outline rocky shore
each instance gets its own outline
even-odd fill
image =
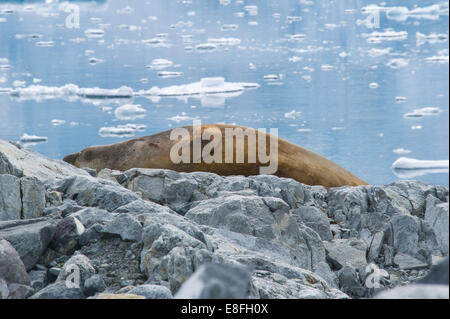
[[[37,153],[0,140],[0,298],[149,298],[153,299],[186,298],[448,298],[449,208],[449,191],[447,187],[429,185],[419,181],[403,181],[381,186],[340,187],[327,190],[323,187],[304,185],[293,180],[273,176],[223,177],[209,173],[184,173],[155,169],[132,169],[124,172],[105,170],[98,173],[89,169],[78,169],[64,162],[49,159]]]

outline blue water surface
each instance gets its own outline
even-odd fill
[[[192,118],[201,119],[203,123],[224,122],[259,128],[278,128],[279,136],[326,156],[372,184],[385,184],[401,179],[418,179],[433,184],[448,185],[448,170],[413,172],[392,171],[392,163],[400,157],[428,160],[449,160],[449,143],[448,2],[430,1],[392,1],[266,0],[198,0],[170,1],[107,0],[103,1],[69,1],[79,9],[79,27],[68,22],[74,22],[66,3],[55,1],[0,1],[0,139],[18,141],[25,134],[47,137],[49,141],[28,146],[52,158],[59,158],[91,145],[115,143],[131,136],[105,136],[99,133],[101,128],[129,124],[143,124],[145,129],[134,132],[134,137],[152,134],[178,126],[192,124]],[[116,89],[124,85],[136,91],[196,82],[205,77],[223,77],[228,82],[249,82],[261,85],[232,96],[170,98],[90,99],[57,96],[19,98],[11,95],[11,90],[36,85],[58,88],[70,83],[82,88]],[[147,111],[135,120],[115,116],[115,109],[125,104],[139,105]],[[156,59],[168,59],[173,64],[161,70],[146,67]],[[414,117],[404,115],[426,107],[434,108],[434,114]],[[85,35],[88,29],[101,29],[105,33],[97,38]],[[198,45],[215,42],[215,50],[201,50]],[[157,74],[162,71],[180,72],[179,76],[163,77]]]

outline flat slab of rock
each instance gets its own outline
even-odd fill
[[[348,265],[355,269],[361,269],[367,265],[366,254],[366,247],[364,247],[364,243],[362,241],[353,239],[335,239],[332,241],[324,241],[324,245],[327,253],[327,261],[332,264],[335,268],[339,269]]]
[[[76,175],[91,176],[85,171],[77,168],[63,161],[50,159],[29,149],[20,149],[11,143],[0,139],[0,174],[10,174],[19,177],[35,177],[42,181],[58,178],[62,178]]]
[[[40,219],[21,220],[0,222],[0,239],[4,239],[11,243],[11,244],[18,252],[27,270],[32,269],[52,239],[54,235],[56,224],[53,220],[45,218],[38,218]]]

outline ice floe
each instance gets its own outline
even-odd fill
[[[416,109],[411,112],[404,114],[404,117],[407,118],[420,118],[426,116],[433,116],[437,115],[442,112],[443,112],[442,109],[441,109],[437,107],[426,107],[424,108]]]
[[[288,112],[284,114],[284,116],[285,118],[294,119],[294,120],[298,118],[299,116],[300,118],[302,114],[303,113],[295,110],[290,111],[292,112]]]
[[[151,64],[147,65],[146,68],[158,70],[161,70],[165,68],[171,67],[175,64],[171,61],[166,59],[160,58],[152,60]]]
[[[130,104],[126,104],[119,107],[115,110],[114,114],[117,119],[124,120],[135,120],[139,118],[143,118],[146,114],[146,110],[139,105]]]
[[[114,127],[101,127],[98,132],[101,137],[119,137],[121,138],[130,137],[134,136],[136,132],[140,132],[145,131],[145,130],[147,126],[143,124],[127,124],[123,125],[119,125]]]
[[[449,63],[449,56],[447,55],[440,55],[438,56],[434,56],[428,57],[424,59],[426,62],[433,63]]]
[[[446,34],[430,33],[429,35],[423,34],[419,32],[416,32],[416,45],[419,46],[423,45],[427,43],[432,44],[448,42],[448,35]]]
[[[64,120],[55,119],[51,121],[51,124],[55,126],[60,126],[65,124],[67,122]]]
[[[367,42],[370,43],[380,43],[386,41],[397,41],[406,40],[409,34],[405,31],[396,31],[389,29],[381,32],[379,31],[375,31],[369,34],[365,33],[362,34],[363,37],[365,37]]]
[[[39,136],[33,135],[29,135],[25,133],[24,133],[20,140],[23,143],[28,143],[26,144],[32,143],[48,142],[48,138],[46,137]]]
[[[393,58],[395,59],[391,59],[386,65],[391,68],[396,69],[408,66],[409,62],[409,60],[402,58]]]
[[[421,160],[410,158],[404,157],[400,157],[392,164],[392,168],[397,169],[440,169],[444,168],[448,169],[449,167],[449,160]]]
[[[392,150],[393,153],[400,154],[406,154],[411,153],[411,151],[403,148],[399,148]]]
[[[89,38],[102,38],[104,36],[105,32],[104,30],[100,29],[86,29],[84,32],[85,36]]]

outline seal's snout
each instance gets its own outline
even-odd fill
[[[64,157],[63,160],[64,161],[70,164],[75,165],[75,162],[78,157],[79,153],[80,152],[72,154],[71,154]]]

